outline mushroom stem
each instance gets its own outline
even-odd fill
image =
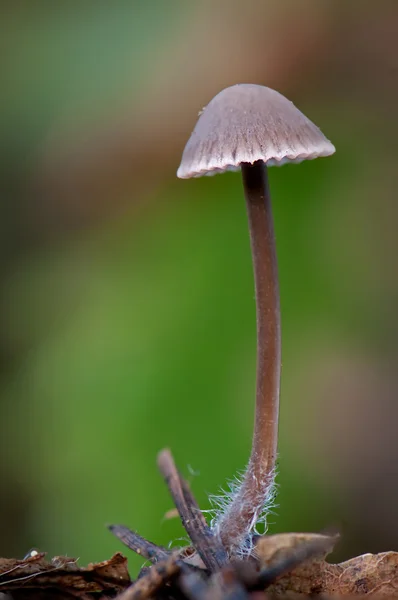
[[[257,363],[256,408],[252,453],[250,461],[254,475],[261,476],[274,470],[277,450],[281,357],[281,339],[279,286],[274,231],[267,168],[261,160],[252,165],[242,164],[243,182],[248,215],[254,271],[257,326]]]
[[[257,324],[257,372],[255,422],[251,455],[243,480],[226,511],[217,524],[218,531],[225,547],[231,552],[244,547],[249,533],[273,496],[278,433],[279,398],[281,359],[280,314],[279,290],[275,242],[267,169],[263,161],[258,161],[253,164],[242,163],[243,184],[247,207],[254,272]]]

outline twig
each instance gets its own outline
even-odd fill
[[[122,525],[109,525],[108,529],[130,549],[147,559],[154,563],[167,560],[172,554],[162,547],[155,544],[145,539],[138,534],[132,531],[128,528]]]
[[[181,560],[177,554],[172,554],[167,559],[156,564],[150,568],[145,576],[139,579],[117,597],[116,600],[143,600],[151,598],[157,591],[170,581],[171,578],[179,572],[182,566]]]
[[[322,556],[330,547],[330,539],[319,539],[301,543],[297,548],[290,550],[288,554],[284,556],[274,564],[261,570],[259,573],[253,573],[250,563],[235,563],[235,569],[240,579],[250,591],[264,590],[271,585],[278,579],[296,568],[309,559],[315,559],[321,555]]]
[[[198,521],[202,524],[205,529],[208,529],[208,525],[206,520],[193,494],[187,481],[183,478],[179,472],[175,467],[180,483],[186,503],[189,508],[196,513],[198,517]],[[174,462],[171,453],[170,455],[173,462]]]
[[[228,560],[227,554],[220,541],[209,528],[203,515],[187,484],[183,479],[177,469],[170,451],[167,448],[158,454],[158,466],[161,473],[165,480],[180,516],[183,524],[194,546],[201,558],[207,569],[211,572],[219,570]]]

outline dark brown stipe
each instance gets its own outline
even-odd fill
[[[166,560],[172,554],[162,547],[155,544],[145,539],[138,534],[132,531],[128,528],[122,525],[111,525],[107,527],[113,534],[129,548],[139,555],[153,563]]]
[[[176,467],[172,456],[169,450],[165,449],[158,454],[158,467],[166,483],[181,518],[182,523],[199,555],[207,569],[212,572],[221,568],[227,561],[227,555],[219,540],[209,528],[199,508],[190,491],[187,483],[183,480]]]
[[[279,290],[274,231],[268,182],[267,169],[263,162],[259,161],[252,165],[242,163],[242,173],[249,225],[254,271],[257,323],[257,375],[255,421],[251,456],[243,481],[232,502],[218,524],[218,530],[224,546],[232,548],[243,543],[252,526],[260,515],[267,497],[273,490],[277,450],[279,403],[281,343]]]

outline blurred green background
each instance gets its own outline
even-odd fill
[[[344,533],[336,559],[362,552],[398,549],[398,527],[395,510],[398,499],[397,375],[397,197],[398,3],[332,0],[236,1],[107,1],[66,3],[34,2],[1,3],[0,203],[0,555],[22,557],[33,545],[50,554],[80,557],[82,564],[107,558],[123,546],[106,531],[105,523],[123,523],[163,545],[184,535],[178,520],[163,517],[173,505],[156,468],[156,452],[169,445],[203,508],[209,508],[208,497],[245,465],[250,449],[255,382],[255,309],[248,230],[239,174],[185,181],[175,179],[180,157],[200,110],[220,89],[242,81],[272,86],[290,98],[337,146],[334,157],[270,170],[280,274],[283,329],[283,358],[278,507],[270,531],[312,531],[335,525]],[[127,551],[134,572],[142,562]]]

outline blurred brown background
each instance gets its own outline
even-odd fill
[[[316,530],[336,525],[344,535],[336,559],[363,552],[398,549],[398,524],[394,512],[398,501],[397,374],[398,327],[397,202],[398,3],[392,2],[292,0],[100,2],[17,2],[0,4],[0,190],[0,428],[0,555],[21,557],[32,545],[53,554],[79,556],[82,562],[105,559],[121,545],[103,528],[106,522],[123,522],[163,545],[183,534],[179,523],[162,518],[172,505],[154,463],[157,451],[170,445],[204,508],[208,508],[207,497],[245,465],[250,447],[255,377],[255,334],[253,288],[247,227],[239,174],[183,182],[176,179],[175,171],[199,110],[222,88],[240,82],[264,83],[286,95],[331,138],[337,149],[335,157],[270,170],[282,297],[283,353],[279,507],[271,531]]]

